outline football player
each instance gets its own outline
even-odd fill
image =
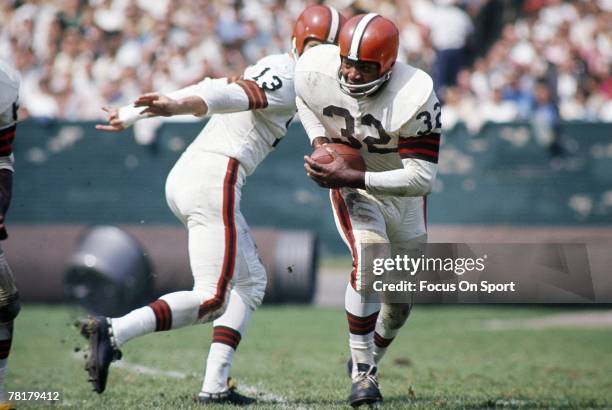
[[[213,322],[213,336],[199,401],[207,403],[231,402],[237,404],[247,404],[253,400],[237,393],[228,387],[228,373],[236,349],[244,334],[252,313],[262,302],[266,285],[266,275],[247,225],[240,211],[241,189],[247,178],[282,139],[296,111],[293,78],[295,61],[305,50],[322,43],[335,43],[345,18],[333,7],[314,5],[305,9],[295,22],[292,38],[293,53],[265,57],[246,69],[241,77],[234,82],[226,78],[210,79],[167,95],[147,94],[137,99],[134,105],[117,109],[107,108],[109,124],[96,126],[101,130],[118,132],[141,118],[185,114],[213,116],[171,170],[166,182],[166,199],[172,211],[188,230],[190,263],[194,280],[193,290],[167,294],[150,304],[118,318],[95,317],[82,322],[82,332],[90,341],[90,353],[87,367],[95,392],[104,392],[110,362],[121,357],[119,347],[133,338],[155,331],[164,331],[198,323]]]
[[[15,137],[18,108],[19,85],[20,81],[19,74],[0,60],[0,240],[6,240],[8,236],[5,226],[5,217],[11,200],[13,165],[12,143]],[[5,398],[5,380],[7,368],[7,364],[11,346],[13,330],[13,323],[20,310],[19,297],[11,270],[1,247],[0,248],[0,410],[14,408],[12,404]]]
[[[343,143],[358,149],[366,164],[366,172],[350,169],[344,159],[331,151],[333,162],[321,165],[306,155],[304,164],[307,174],[321,186],[329,188],[334,216],[339,233],[352,254],[353,266],[345,296],[345,305],[348,321],[351,358],[350,371],[353,383],[349,399],[351,405],[371,404],[382,400],[377,379],[377,364],[409,315],[411,303],[379,303],[379,298],[364,285],[368,272],[361,260],[363,244],[382,244],[377,252],[392,254],[420,247],[426,240],[426,195],[430,192],[437,168],[440,133],[440,104],[433,90],[432,80],[428,74],[407,64],[396,62],[399,40],[397,27],[389,20],[375,13],[356,15],[347,21],[340,33],[339,46],[324,45],[305,52],[296,65],[295,79],[298,113],[314,148],[330,142]]]

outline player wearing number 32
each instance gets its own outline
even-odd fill
[[[430,192],[437,168],[440,139],[440,104],[433,90],[432,80],[428,74],[409,65],[396,61],[399,41],[397,28],[391,21],[375,13],[353,16],[340,31],[339,46],[325,45],[307,51],[297,63],[295,74],[296,98],[299,116],[315,149],[328,142],[344,143],[358,149],[366,164],[366,172],[349,168],[343,157],[334,154],[334,161],[327,164],[316,162],[311,157],[304,157],[307,174],[321,186],[331,188],[330,195],[338,231],[351,251],[353,262],[351,277],[345,293],[345,304],[348,320],[352,366],[350,370],[353,382],[349,402],[354,406],[382,401],[378,386],[376,365],[408,316],[411,308],[410,303],[402,304],[378,303],[380,299],[367,292],[363,282],[367,276],[364,267],[373,265],[361,262],[362,245],[368,243],[390,244],[379,252],[398,253],[410,243],[423,244],[426,240],[426,195]]]
[[[227,380],[234,353],[245,331],[252,312],[261,304],[266,286],[266,273],[260,261],[247,224],[240,211],[241,189],[246,179],[274,148],[282,137],[296,112],[293,76],[296,58],[305,50],[321,43],[336,43],[344,17],[335,9],[325,6],[309,6],[296,20],[293,33],[293,53],[265,57],[246,69],[241,78],[233,82],[226,79],[209,79],[167,95],[147,94],[137,99],[134,105],[118,109],[109,108],[109,124],[96,126],[99,130],[118,131],[137,120],[157,115],[164,116],[183,114],[212,115],[207,124],[171,170],[166,182],[166,199],[172,211],[188,230],[189,257],[194,281],[193,290],[166,294],[150,304],[118,318],[97,317],[82,321],[82,332],[90,341],[90,356],[86,366],[95,391],[100,393],[104,390],[111,361],[120,357],[118,348],[133,338],[157,331],[166,331],[198,323],[213,322],[213,336],[199,402],[247,404],[253,400],[234,392]]]

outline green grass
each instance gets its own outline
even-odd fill
[[[556,309],[500,307],[417,307],[382,363],[380,377],[386,408],[485,408],[489,407],[556,408],[612,407],[612,332],[607,329],[488,330],[483,327],[481,320],[526,318],[561,312]],[[149,367],[188,373],[185,379],[146,375],[122,368],[112,368],[106,393],[100,396],[90,391],[83,369],[83,362],[74,351],[85,344],[70,324],[83,312],[73,307],[29,305],[24,307],[18,319],[9,368],[8,390],[61,390],[65,406],[82,409],[166,408],[198,408],[193,399],[201,385],[201,377],[210,338],[210,326],[204,325],[146,336],[128,343],[123,349],[124,361]],[[348,355],[345,315],[342,310],[295,307],[265,307],[256,313],[248,333],[239,348],[232,374],[240,384],[254,386],[260,391],[285,398],[282,403],[261,399],[261,408],[345,408],[350,383],[345,373],[345,362]],[[32,406],[21,403],[21,409]],[[415,397],[408,396],[411,388]]]

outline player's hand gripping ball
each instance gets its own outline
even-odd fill
[[[315,149],[310,156],[315,162],[322,164],[330,164],[334,159],[327,149],[330,149],[334,151],[345,160],[348,166],[353,169],[360,171],[365,171],[366,169],[365,163],[360,154],[360,151],[347,145],[339,143],[327,143],[329,144],[322,145]]]

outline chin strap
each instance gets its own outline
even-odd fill
[[[291,54],[292,54],[295,61],[297,62],[297,61],[299,57],[296,44],[296,38],[294,37],[292,37],[292,41]]]
[[[387,72],[377,79],[371,82],[363,84],[351,84],[346,82],[339,69],[337,76],[337,80],[339,84],[342,91],[346,94],[356,98],[367,96],[372,94],[380,88],[385,82],[389,80],[392,72],[392,70],[387,71]]]

